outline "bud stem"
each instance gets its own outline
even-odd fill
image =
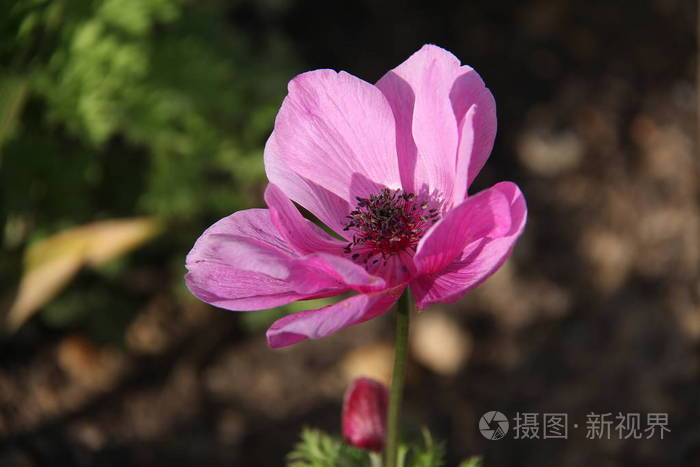
[[[403,389],[408,346],[409,315],[412,307],[412,301],[410,295],[410,291],[407,287],[399,300],[396,310],[395,354],[393,372],[388,411],[387,424],[388,428],[386,445],[385,450],[386,467],[396,467],[397,463],[399,443],[399,420]]]

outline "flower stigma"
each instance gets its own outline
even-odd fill
[[[401,189],[384,188],[377,194],[373,194],[368,198],[356,197],[357,203],[354,210],[347,216],[348,221],[342,230],[353,231],[353,237],[344,250],[354,261],[375,264],[382,260],[386,263],[387,257],[405,251],[414,253],[418,242],[430,226],[438,221],[440,216],[439,208],[434,207],[425,199],[421,199],[413,193],[406,192]]]

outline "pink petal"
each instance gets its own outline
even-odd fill
[[[456,178],[454,192],[454,203],[459,205],[465,197],[467,189],[481,169],[490,155],[496,134],[497,122],[495,100],[481,78],[474,70],[467,66],[462,66],[460,76],[455,80],[450,95],[455,116],[458,122],[459,134],[459,142],[457,156]]]
[[[372,292],[386,288],[384,280],[370,274],[360,266],[345,258],[319,253],[302,256],[292,249],[278,233],[268,210],[252,209],[238,212],[221,220],[204,232],[188,255],[186,263],[187,270],[186,283],[195,296],[213,305],[232,310],[249,310],[270,308],[297,300],[330,296],[352,289],[362,292]]]
[[[278,348],[291,345],[306,339],[316,339],[328,336],[345,327],[363,322],[377,316],[391,308],[402,292],[404,287],[398,287],[384,292],[369,295],[365,294],[354,296],[335,304],[318,309],[299,312],[285,316],[271,325],[267,332],[268,345],[272,348]]]
[[[282,105],[275,122],[274,134],[280,158],[285,165],[299,176],[309,180],[345,200],[351,200],[358,196],[365,197],[385,186],[396,188],[401,186],[396,153],[395,126],[392,111],[382,93],[372,85],[344,72],[338,73],[332,70],[316,70],[299,75],[290,82],[288,87],[289,93]]]
[[[496,236],[492,233],[489,237],[474,240],[465,247],[456,261],[437,273],[420,277],[411,282],[411,289],[418,309],[422,310],[435,303],[451,303],[458,299],[464,294],[477,286],[497,270],[510,255],[513,247],[524,228],[527,216],[527,209],[523,195],[515,184],[508,182],[504,182],[496,185],[490,189],[500,191],[508,201],[510,212],[509,228]]]
[[[201,300],[216,306],[232,310],[249,310],[270,308],[301,299],[322,296],[334,295],[348,290],[348,286],[321,272],[309,271],[306,275],[289,277],[293,267],[300,268],[293,263],[299,257],[276,232],[268,210],[251,209],[237,212],[217,222],[203,233],[187,256],[186,265],[188,272],[185,278],[190,291]]]
[[[271,221],[268,209],[247,209],[249,210],[240,211],[221,219],[212,225],[201,235],[188,255],[188,259],[198,259],[203,255],[203,250],[207,245],[204,241],[208,236],[215,235],[228,235],[240,237],[247,237],[252,239],[288,254],[293,254],[293,251],[283,238],[279,236]]]
[[[273,184],[269,184],[265,193],[265,201],[270,209],[271,219],[277,230],[290,246],[298,253],[302,255],[318,252],[324,252],[339,255],[343,255],[344,243],[331,237],[312,222],[302,217],[297,209],[280,189]]]
[[[322,273],[335,280],[359,292],[366,293],[381,291],[387,288],[385,280],[378,276],[370,274],[366,269],[350,260],[345,258],[324,253],[317,253],[305,256],[295,261],[291,275],[302,277],[309,276],[313,277],[313,273]]]
[[[450,100],[450,93],[454,83],[461,71],[459,60],[446,50],[433,45],[425,45],[400,65],[381,78],[376,85],[386,96],[393,110],[397,128],[397,149],[400,162],[401,176],[403,187],[409,191],[431,193],[451,201],[455,174],[458,134],[457,122]]]
[[[462,251],[467,244],[487,236],[493,238],[498,237],[510,230],[511,222],[511,209],[509,201],[500,188],[500,184],[470,197],[461,204],[449,211],[437,224],[433,226],[419,242],[414,260],[418,274],[431,274],[439,271],[453,262]]]
[[[345,217],[350,211],[348,202],[310,180],[302,177],[293,172],[283,161],[280,154],[280,148],[274,131],[266,143],[264,154],[266,173],[271,183],[279,187],[287,197],[301,205],[334,231],[342,236],[347,233],[342,230],[346,221]]]
[[[189,273],[185,277],[186,285],[193,295],[205,302],[217,307],[235,311],[244,311],[269,309],[300,300],[327,297],[342,293],[345,289],[330,288],[313,293],[304,294],[294,291],[292,286],[287,281],[273,278],[257,272],[239,270],[217,266],[211,263],[203,263],[190,269]]]

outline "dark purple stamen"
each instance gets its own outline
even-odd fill
[[[344,227],[345,231],[353,230],[352,240],[345,248],[345,252],[352,255],[353,260],[363,260],[366,264],[373,255],[380,255],[385,262],[389,256],[405,250],[414,250],[418,242],[430,225],[439,220],[439,210],[435,208],[429,208],[429,203],[424,199],[420,199],[413,193],[407,193],[400,189],[393,190],[385,188],[378,194],[371,195],[367,198],[356,197],[357,204],[354,210],[347,216],[348,220]],[[380,258],[376,258],[371,264],[376,264]]]

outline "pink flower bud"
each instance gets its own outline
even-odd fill
[[[343,437],[348,444],[360,448],[380,452],[384,446],[386,434],[386,423],[388,399],[388,390],[386,386],[372,379],[364,377],[354,380],[345,392],[343,404],[342,423]]]

